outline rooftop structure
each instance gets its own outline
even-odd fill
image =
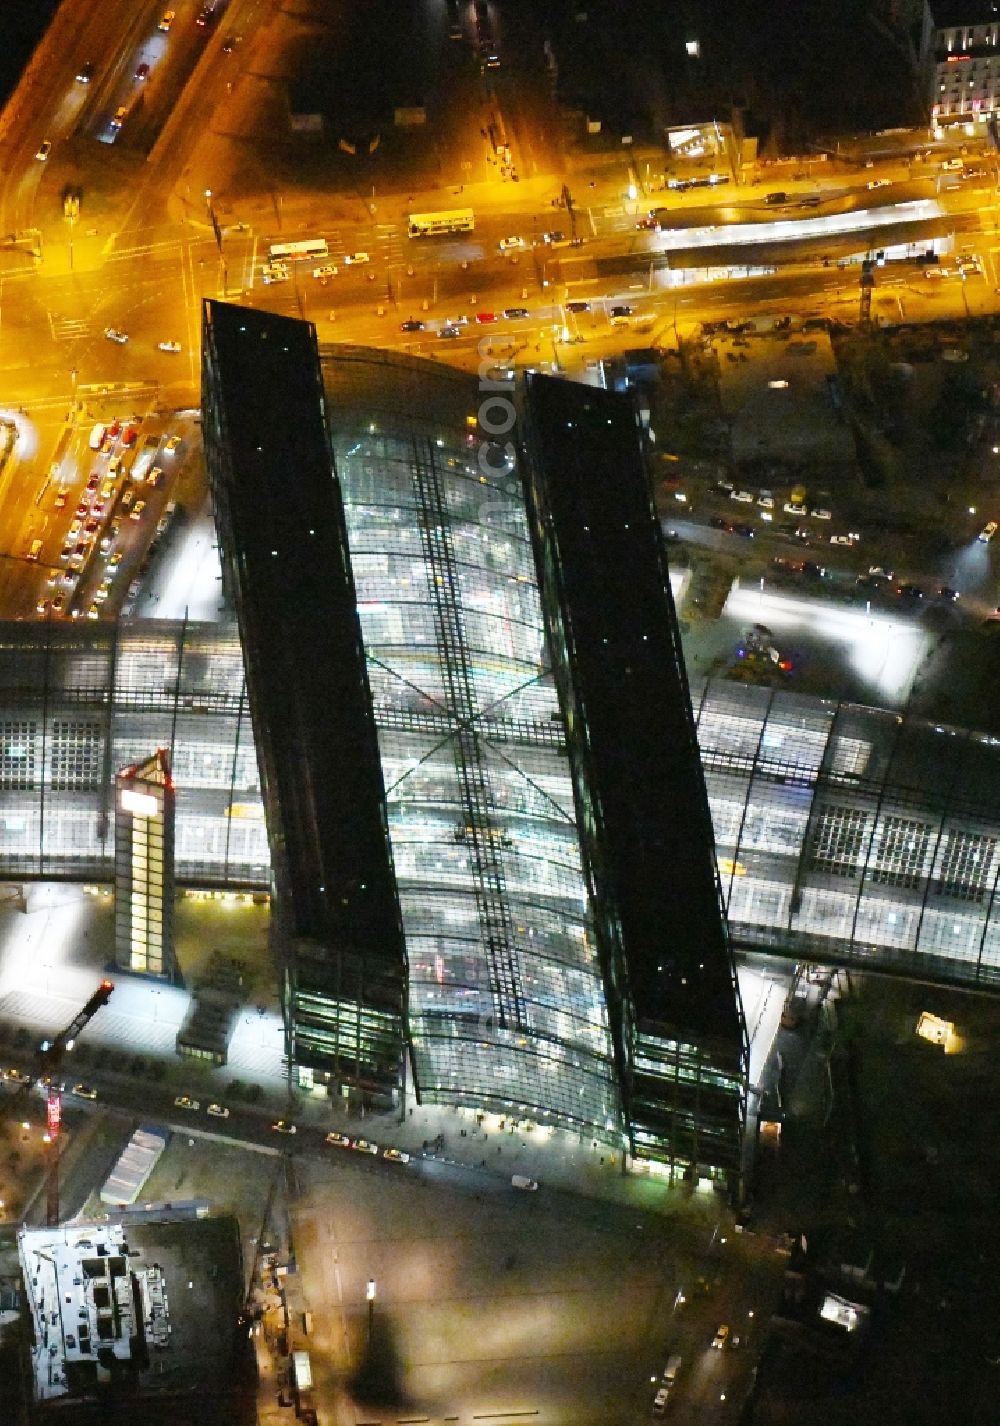
[[[405,952],[385,817],[385,794],[339,484],[333,476],[315,334],[308,324],[209,301],[204,310],[205,442],[225,579],[238,611],[277,894],[273,941],[284,972],[290,1055],[294,1062],[376,1102],[392,1102],[400,1084],[406,981]]]
[[[169,1211],[129,1224],[81,1221],[55,1229],[23,1229],[18,1237],[18,1252],[32,1326],[31,1360],[35,1406],[58,1408],[61,1420],[103,1420],[111,1402],[130,1402],[134,1414],[156,1426],[184,1419],[197,1426],[243,1418],[235,1408],[236,1394],[249,1380],[246,1332],[236,1332],[243,1296],[238,1226],[231,1218],[172,1220]]]

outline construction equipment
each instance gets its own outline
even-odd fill
[[[47,1225],[53,1227],[59,1224],[59,1143],[62,1108],[62,1085],[59,1078],[65,1054],[71,1051],[78,1036],[97,1012],[107,1004],[114,989],[114,983],[104,979],[71,1022],[51,1040],[44,1040],[37,1051],[35,1071],[31,1078],[23,1084],[14,1100],[38,1083],[46,1087],[46,1111],[47,1129],[45,1140],[48,1147],[49,1165],[47,1180]]]

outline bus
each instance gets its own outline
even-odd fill
[[[268,257],[271,262],[321,260],[327,259],[329,255],[328,244],[325,238],[298,242],[271,244]]]
[[[474,212],[469,209],[461,209],[419,214],[414,212],[408,216],[408,236],[414,237],[474,231]]]

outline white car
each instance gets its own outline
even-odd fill
[[[280,1119],[271,1125],[272,1131],[286,1135],[294,1135],[297,1131],[296,1125],[284,1119]]]
[[[773,510],[774,506],[774,502],[773,497],[769,491],[762,491],[758,496],[757,503],[763,510]]]
[[[370,262],[370,255],[366,252],[357,252],[345,256],[344,261],[345,265],[362,265]]]
[[[157,344],[158,348],[161,352],[176,354],[181,352],[182,348],[180,343],[175,341],[162,341]]]
[[[806,514],[806,509],[804,505],[791,502],[785,502],[783,507],[784,512],[792,515],[799,516]]]
[[[985,543],[990,542],[997,531],[998,527],[998,522],[990,520],[984,527],[978,536],[978,540]]]
[[[182,436],[174,434],[170,436],[163,447],[165,454],[175,454],[180,445],[182,440]]]
[[[498,250],[502,253],[509,251],[523,249],[527,246],[523,237],[515,236],[509,236],[500,240],[498,244]]]
[[[214,1102],[209,1104],[206,1109],[206,1113],[210,1116],[224,1119],[229,1117],[231,1111],[226,1107]]]
[[[200,1105],[199,1101],[192,1099],[184,1094],[175,1098],[174,1103],[175,1107],[182,1108],[194,1112],[200,1110]]]
[[[817,519],[829,520],[833,517],[830,511],[821,507],[811,508],[809,512],[810,516]]]
[[[731,493],[730,498],[735,502],[751,504],[755,503],[755,497],[752,492],[744,490],[736,490]]]
[[[49,156],[52,146],[52,141],[46,139],[41,144],[35,154],[36,160],[44,162]]]
[[[312,273],[313,279],[326,279],[338,275],[338,267],[332,264],[328,264],[313,269]]]
[[[872,190],[890,186],[891,180],[884,178],[870,180],[866,185],[868,190]]]
[[[287,266],[281,263],[272,263],[264,266],[262,270],[262,282],[267,285],[289,281],[289,272]]]
[[[845,535],[832,535],[830,538],[831,545],[845,546],[850,547],[855,544],[855,537],[850,533]]]
[[[514,1174],[511,1179],[512,1187],[519,1190],[533,1192],[538,1190],[538,1182],[528,1177],[522,1175]]]
[[[103,332],[107,340],[120,344],[126,344],[129,339],[128,334],[122,330],[109,327]]]

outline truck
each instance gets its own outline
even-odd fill
[[[154,457],[160,443],[160,437],[155,434],[149,434],[144,439],[133,463],[131,470],[131,480],[137,483],[144,481],[147,473],[153,462]]]

